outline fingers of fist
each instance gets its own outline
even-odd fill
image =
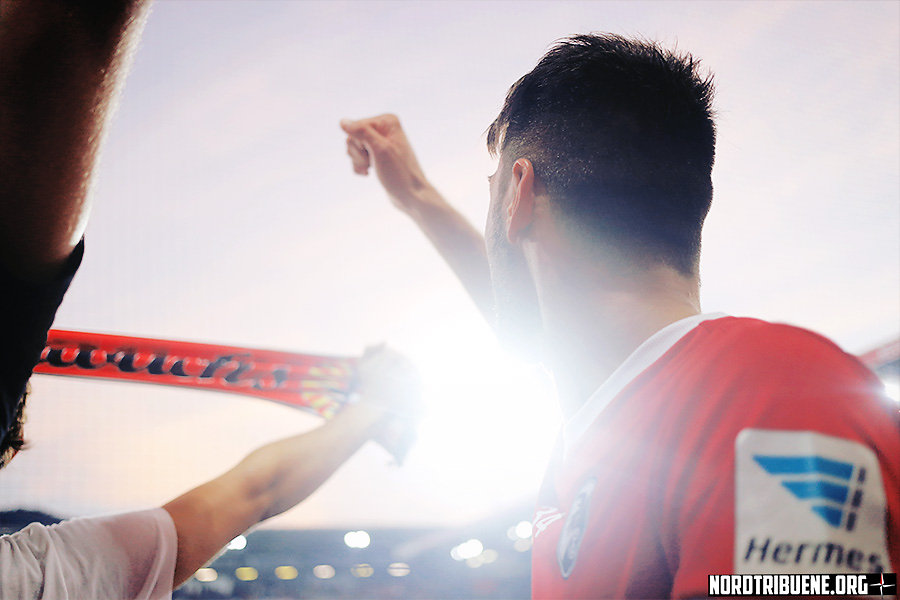
[[[369,153],[365,146],[351,137],[348,137],[346,141],[347,147],[347,153],[351,159],[354,172],[360,175],[367,175],[370,164],[370,158]]]

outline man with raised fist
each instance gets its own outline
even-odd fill
[[[707,595],[707,576],[714,573],[872,573],[900,568],[900,419],[877,378],[858,361],[816,333],[785,325],[700,311],[698,270],[702,227],[712,199],[711,173],[715,151],[712,78],[700,72],[698,60],[647,41],[603,34],[574,36],[558,43],[509,89],[502,111],[488,130],[488,148],[500,161],[490,180],[490,205],[484,239],[444,200],[426,178],[396,118],[392,114],[342,123],[355,172],[365,174],[373,167],[393,202],[419,225],[453,269],[502,338],[517,350],[540,358],[554,375],[565,423],[540,493],[533,525],[532,592],[534,598],[698,597]]]

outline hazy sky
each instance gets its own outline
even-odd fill
[[[273,524],[305,527],[437,524],[466,521],[514,502],[536,488],[558,421],[551,388],[541,373],[513,364],[496,350],[487,329],[453,277],[411,222],[392,208],[376,181],[351,174],[338,121],[390,111],[399,114],[430,178],[480,229],[488,200],[486,177],[493,169],[482,138],[511,83],[530,68],[554,39],[576,32],[606,31],[650,37],[695,53],[717,75],[719,128],[714,205],[705,230],[702,268],[704,308],[798,324],[822,332],[855,353],[900,336],[900,4],[893,2],[273,2],[159,1],[152,13],[103,155],[84,264],[57,318],[57,327],[323,353],[359,354],[366,344],[385,340],[409,354],[425,372],[432,415],[406,469],[390,469],[380,448],[368,448],[311,499]],[[316,419],[266,402],[202,392],[35,377],[29,427],[33,446],[0,475],[0,507],[30,506],[69,516],[156,505],[221,472],[258,444],[314,426]]]

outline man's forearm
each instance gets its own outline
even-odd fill
[[[311,494],[369,439],[376,434],[384,416],[380,409],[364,405],[356,405],[348,408],[332,420],[315,430],[266,445],[253,452],[230,471],[164,505],[174,521],[178,537],[178,546],[174,582],[177,587],[219,551],[227,542],[257,523],[291,508]]]
[[[493,292],[483,236],[435,190],[426,177],[396,115],[386,114],[356,121],[342,120],[340,126],[347,135],[347,151],[357,174],[366,175],[373,166],[379,180],[395,206],[413,218],[457,276],[483,315],[493,324]]]
[[[83,232],[87,214],[91,177],[115,97],[124,78],[130,52],[140,33],[149,2],[141,0],[99,0],[93,3],[56,0],[0,0],[0,190],[0,261],[22,277],[38,280],[52,276],[71,252]]]
[[[348,408],[324,425],[305,434],[289,438],[266,445],[249,455],[238,467],[237,477],[246,478],[251,495],[262,498],[262,513],[255,515],[255,523],[277,515],[293,507],[312,493],[326,480],[368,440],[373,438],[384,419],[384,413],[381,409],[366,405],[357,405]]]
[[[408,203],[404,210],[416,223],[454,272],[483,315],[489,322],[493,323],[494,303],[490,273],[487,260],[485,242],[482,234],[472,226],[467,219],[450,205],[434,188],[428,187],[420,192],[416,201]]]

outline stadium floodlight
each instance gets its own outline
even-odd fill
[[[235,575],[237,579],[248,582],[251,581],[255,581],[258,577],[258,571],[253,567],[244,566],[238,567],[235,571]]]
[[[218,574],[216,570],[212,568],[206,567],[198,569],[194,575],[195,579],[201,582],[213,582],[218,578]]]
[[[335,569],[331,565],[321,564],[323,565],[318,565],[313,568],[313,572],[314,576],[320,579],[329,579],[335,577]]]
[[[409,574],[410,568],[408,564],[400,562],[396,562],[390,564],[387,569],[388,574],[394,577],[403,577]]]
[[[515,542],[513,546],[516,551],[521,552],[525,552],[529,551],[532,545],[532,542],[530,538],[526,538],[524,539],[520,539]]]
[[[481,541],[473,538],[454,547],[451,551],[451,557],[455,560],[462,561],[474,558],[482,554],[484,547]]]
[[[228,543],[227,548],[229,550],[242,550],[246,547],[247,543],[247,538],[243,535],[239,535],[232,540],[232,541]]]
[[[371,537],[366,531],[360,530],[358,531],[353,531],[345,533],[344,540],[345,544],[350,548],[365,548],[369,546],[371,542]]]
[[[281,580],[292,580],[297,578],[299,574],[297,568],[293,566],[287,565],[283,565],[275,568],[274,572],[277,578]]]
[[[374,569],[371,565],[367,563],[355,565],[351,568],[351,572],[354,577],[363,578],[368,578],[374,574]]]
[[[523,539],[529,539],[532,535],[532,522],[523,520],[518,523],[515,527],[515,533],[518,538]]]
[[[497,504],[510,504],[537,487],[543,474],[544,464],[552,449],[560,416],[555,403],[547,400],[555,394],[552,381],[543,369],[508,356],[495,341],[486,326],[468,317],[455,319],[423,329],[404,349],[414,356],[427,387],[428,410],[421,423],[415,451],[417,465],[430,465],[428,473],[440,473],[441,490],[447,490],[440,502],[463,522],[475,521],[480,514],[496,510]]]

